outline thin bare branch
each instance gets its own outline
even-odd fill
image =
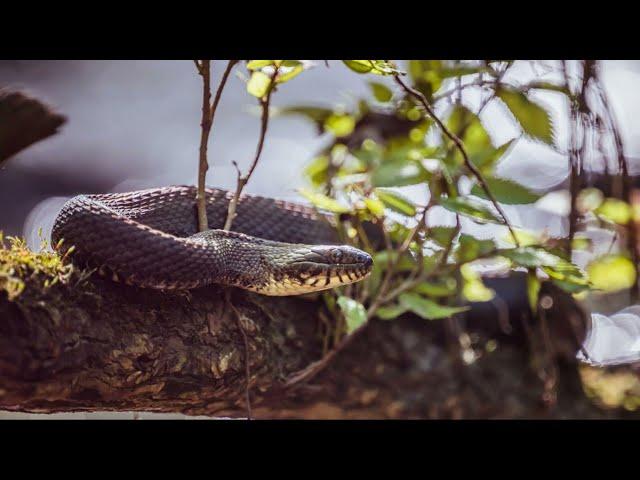
[[[239,60],[229,60],[221,81],[218,87],[212,104],[210,103],[211,95],[211,87],[210,89],[211,75],[210,60],[194,60],[195,65],[199,73],[203,79],[203,90],[200,152],[199,161],[197,200],[198,224],[199,231],[203,231],[208,229],[208,222],[206,210],[206,174],[209,168],[207,153],[209,138],[215,115],[222,93],[230,73],[233,67]]]
[[[211,96],[210,81],[211,71],[210,64],[210,60],[203,60],[199,63],[196,61],[196,66],[203,80],[202,110],[201,125],[201,134],[199,154],[198,185],[196,199],[197,204],[198,224],[199,231],[203,231],[208,229],[208,223],[206,209],[206,198],[205,194],[206,180],[206,173],[208,169],[207,150],[212,118],[210,100]]]
[[[226,84],[228,78],[232,69],[239,60],[229,60],[226,68],[223,74],[222,78],[215,95],[213,103],[211,107],[210,115],[211,121],[210,119],[212,125],[221,96],[222,92]]]
[[[278,68],[275,66],[270,85],[264,97],[260,99],[260,103],[262,110],[260,135],[254,159],[246,175],[242,175],[236,163],[234,162],[238,173],[237,180],[236,189],[228,207],[227,217],[223,229],[230,230],[236,214],[237,203],[244,188],[250,179],[259,161],[263,148],[268,127],[269,117],[269,109],[271,96],[275,83],[275,79],[278,73]]]

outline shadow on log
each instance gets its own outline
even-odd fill
[[[494,315],[483,315],[483,320],[427,322],[410,316],[390,322],[373,320],[366,331],[324,371],[307,383],[287,390],[282,387],[286,378],[322,355],[317,320],[319,302],[297,297],[264,297],[233,289],[230,296],[248,340],[251,400],[254,418],[604,418],[623,415],[619,410],[602,410],[591,403],[584,394],[576,363],[565,353],[553,354],[555,399],[545,398],[548,380],[539,374],[541,362],[535,360],[536,324],[505,334]],[[68,282],[45,288],[38,275],[26,280],[26,289],[12,301],[0,290],[0,409],[38,413],[111,410],[126,411],[179,412],[194,415],[245,417],[245,343],[234,313],[225,303],[223,289],[214,287],[179,293],[167,293],[122,286],[94,276],[82,281],[76,272]],[[460,343],[452,332],[464,332]],[[459,347],[466,341],[466,354]],[[522,332],[529,331],[529,341]]]

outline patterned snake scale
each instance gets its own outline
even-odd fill
[[[142,287],[161,289],[191,289],[215,283],[237,287],[268,295],[296,295],[330,288],[362,280],[371,272],[372,260],[368,254],[350,246],[338,245],[336,232],[330,223],[320,218],[312,208],[288,202],[256,196],[245,195],[240,198],[232,232],[222,231],[232,193],[223,190],[206,189],[209,230],[197,233],[196,188],[189,186],[172,186],[132,192],[77,196],[66,202],[56,218],[52,233],[52,241],[55,246],[63,238],[62,251],[75,247],[71,256],[73,263],[99,268],[101,273],[109,275],[115,280]]]

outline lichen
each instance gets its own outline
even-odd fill
[[[28,248],[25,239],[11,236],[5,238],[0,230],[0,292],[5,291],[9,300],[13,301],[24,291],[26,279],[33,278],[40,279],[45,289],[59,282],[66,282],[74,271],[71,263],[67,261],[67,256],[73,247],[62,257],[56,252],[57,248],[53,251],[47,250],[48,246],[46,240],[41,241],[40,251],[36,252]]]

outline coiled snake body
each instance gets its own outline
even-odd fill
[[[232,194],[223,190],[206,189],[209,230],[198,234],[196,210],[196,189],[188,186],[174,186],[124,193],[76,196],[67,202],[56,217],[52,233],[52,241],[55,246],[63,238],[62,251],[74,245],[73,262],[97,267],[117,280],[142,287],[162,289],[191,289],[215,283],[243,288],[267,295],[296,295],[330,288],[362,280],[371,272],[372,260],[368,254],[350,246],[337,245],[337,236],[330,224],[319,218],[313,209],[292,203],[262,197],[245,195],[240,198],[232,232],[219,230],[223,226]]]

